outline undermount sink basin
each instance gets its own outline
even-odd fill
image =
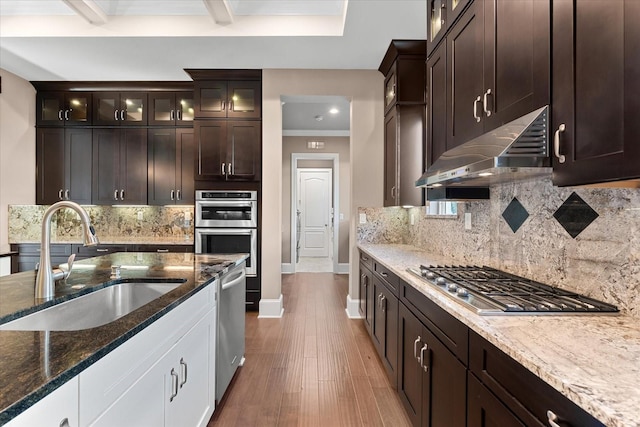
[[[0,325],[0,330],[27,331],[69,331],[86,329],[101,326],[111,322],[137,309],[176,288],[181,285],[184,281],[177,282],[126,282],[112,285],[70,300],[33,313],[4,324]]]

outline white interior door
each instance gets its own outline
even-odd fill
[[[299,191],[298,208],[301,212],[300,247],[300,256],[311,257],[328,257],[330,243],[329,234],[331,229],[332,169],[299,169],[298,174]]]

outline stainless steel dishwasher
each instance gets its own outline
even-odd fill
[[[216,403],[220,402],[237,369],[244,362],[245,342],[245,308],[246,274],[245,261],[224,275],[220,281],[218,292],[218,306],[216,358]]]

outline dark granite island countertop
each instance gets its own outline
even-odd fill
[[[21,273],[0,277],[0,324],[52,305],[77,297],[121,281],[166,281],[185,280],[180,286],[134,311],[110,323],[96,328],[74,331],[0,331],[0,425],[4,424],[34,404],[196,293],[211,283],[218,277],[247,258],[248,254],[226,255],[197,255],[189,253],[117,253],[76,262],[71,275],[65,283],[56,284],[56,296],[52,301],[34,300],[35,271]],[[121,265],[121,278],[116,280],[110,278],[111,265]]]

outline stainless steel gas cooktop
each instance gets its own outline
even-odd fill
[[[420,266],[419,269],[409,267],[408,271],[455,300],[482,315],[527,314],[580,314],[615,313],[619,311],[617,307],[576,293],[564,290],[504,272],[490,267],[466,266]]]

